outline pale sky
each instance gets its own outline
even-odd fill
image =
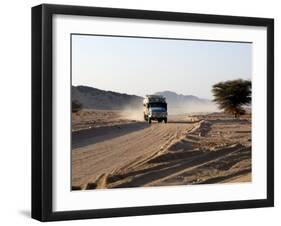
[[[246,43],[221,42],[207,41],[177,40],[140,38],[118,37],[84,35],[72,35],[72,85],[85,85],[101,89],[142,96],[156,92],[168,90],[187,95],[195,95],[202,98],[212,99],[211,86],[219,81],[231,80],[240,78],[245,79],[251,79],[252,75],[252,43]]]

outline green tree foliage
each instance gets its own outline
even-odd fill
[[[82,108],[82,104],[75,100],[73,100],[72,103],[72,111],[73,113],[76,112],[80,111]]]
[[[233,114],[235,118],[239,117],[241,115],[245,114],[245,110],[242,107],[251,103],[251,81],[247,80],[237,79],[239,80],[235,80],[223,82],[218,83],[214,85],[212,90],[214,97],[213,101],[217,103],[218,104],[220,109],[222,109],[227,113]]]

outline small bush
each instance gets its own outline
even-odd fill
[[[82,104],[79,102],[75,100],[73,101],[72,102],[72,113],[78,112],[79,111],[82,109]]]

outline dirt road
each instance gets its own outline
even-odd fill
[[[251,182],[251,121],[249,115],[242,119],[236,119],[220,114],[211,114],[190,118],[179,116],[169,120],[169,123],[153,123],[149,125],[144,122],[133,122],[94,128],[72,132],[72,189],[122,188],[127,187],[179,185],[245,182]]]
[[[91,182],[95,181],[102,175],[110,174],[133,163],[136,164],[140,161],[143,161],[148,159],[165,149],[173,142],[177,140],[193,128],[197,123],[186,121],[172,121],[166,124],[162,123],[153,123],[149,125],[145,122],[139,122],[109,127],[96,128],[91,130],[76,132],[72,137],[74,150],[72,152],[72,182],[74,187],[78,186],[84,188]]]

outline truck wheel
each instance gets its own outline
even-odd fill
[[[148,118],[148,123],[151,124],[151,118]]]
[[[167,118],[166,119],[165,117],[164,122],[167,123]]]

